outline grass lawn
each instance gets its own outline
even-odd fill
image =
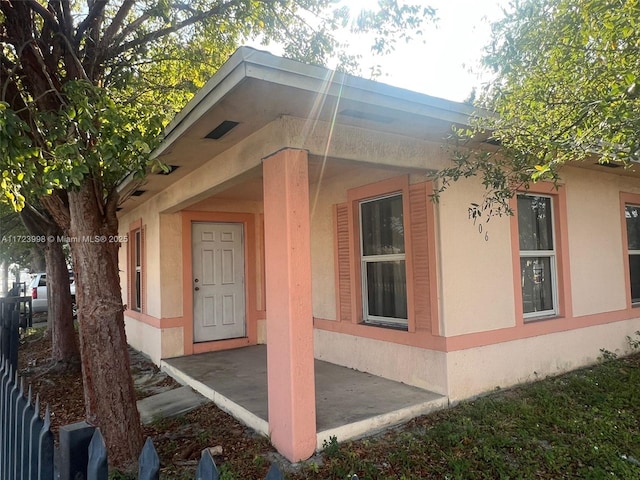
[[[615,360],[605,352],[606,360],[593,367],[505,391],[498,392],[416,420],[401,428],[373,438],[345,443],[331,442],[318,463],[310,462],[292,478],[344,479],[354,472],[361,479],[486,479],[519,478],[640,479],[640,354]]]

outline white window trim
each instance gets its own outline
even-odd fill
[[[554,207],[554,197],[550,195],[538,194],[519,193],[516,197],[529,197],[550,198],[551,222],[553,245],[553,250],[519,250],[519,258],[533,257],[550,258],[551,280],[551,289],[553,309],[524,313],[524,302],[523,305],[523,320],[537,320],[545,318],[552,317],[559,315],[559,300],[558,283],[557,260],[557,246],[556,248],[557,236]],[[521,292],[524,286],[525,285],[521,285]]]
[[[403,192],[393,192],[395,193],[386,194],[371,198],[360,200],[358,204],[359,235],[360,255],[360,276],[361,284],[363,321],[367,324],[408,328],[408,318],[382,317],[369,314],[367,274],[367,264],[388,261],[405,261],[405,287],[407,283],[406,272],[406,243],[404,253],[400,253],[383,255],[364,255],[363,242],[362,209],[363,204],[395,197],[400,197],[404,203]],[[403,207],[403,217],[406,214]],[[408,307],[408,297],[406,300]]]

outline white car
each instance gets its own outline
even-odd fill
[[[32,310],[34,313],[41,312],[46,312],[48,309],[47,294],[47,278],[46,273],[42,272],[32,274],[32,279],[29,287],[32,299]],[[72,299],[75,303],[75,293],[76,287],[73,272],[69,272],[69,279]]]

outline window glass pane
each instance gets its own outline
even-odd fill
[[[404,253],[403,207],[401,194],[392,197],[388,197],[361,203],[362,241],[363,256]]]
[[[640,250],[640,207],[631,205],[627,205],[625,208],[625,213],[627,229],[628,247],[629,250]]]
[[[631,292],[632,302],[636,303],[640,302],[640,255],[629,255],[629,266],[630,274]]]
[[[524,314],[542,311],[554,310],[552,290],[552,282],[551,257],[521,257],[520,261],[521,265],[521,274],[523,305]]]
[[[141,266],[141,234],[139,230],[135,232],[135,264],[137,267]]]
[[[517,206],[520,250],[553,250],[552,214],[551,205],[551,198],[525,195],[518,195],[517,202]]]
[[[368,311],[369,315],[381,317],[389,317],[401,319],[407,319],[406,280],[405,261],[384,261],[382,262],[370,262],[366,263],[366,277],[368,297]]]
[[[140,311],[141,305],[141,272],[136,270],[135,275],[135,308]]]

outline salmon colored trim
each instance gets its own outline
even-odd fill
[[[638,307],[632,305],[631,288],[628,246],[628,238],[626,221],[625,210],[625,205],[636,205],[640,206],[640,194],[621,192],[620,195],[620,210],[622,234],[622,245],[625,288],[626,289],[625,296],[627,309],[637,309]]]
[[[572,289],[570,275],[571,270],[570,265],[569,242],[568,235],[569,230],[567,212],[567,203],[566,186],[561,186],[558,191],[557,197],[558,201],[555,211],[557,222],[559,221],[560,234],[558,238],[559,242],[558,248],[560,249],[558,253],[559,278],[557,283],[562,284],[562,290],[559,294],[559,299],[561,303],[561,314],[568,318],[573,318],[573,308]]]
[[[140,297],[140,313],[144,313],[146,309],[146,259],[145,238],[143,234],[143,230],[142,217],[129,224],[128,236],[127,253],[127,306],[130,307],[134,304],[134,292],[133,287],[135,284],[135,251],[135,235],[136,231],[140,230],[140,266],[141,274]],[[132,312],[137,310],[130,309]]]
[[[529,338],[602,325],[634,319],[640,319],[640,313],[636,308],[629,309],[571,318],[556,318],[551,321],[540,321],[530,322],[525,325],[448,337],[434,337],[425,332],[411,333],[404,331],[375,327],[364,324],[341,324],[332,320],[314,318],[314,326],[319,329],[405,345],[446,352],[458,351]]]
[[[263,160],[263,189],[265,224],[265,253],[266,295],[268,302],[266,327],[267,339],[268,424],[270,440],[280,453],[293,462],[309,458],[314,452],[316,445],[316,400],[314,374],[314,357],[312,311],[311,236],[309,198],[308,154],[305,150],[284,149]]]
[[[395,193],[402,193],[403,205],[403,220],[405,232],[411,232],[411,221],[409,191],[409,175],[404,175],[349,189],[347,193],[347,202],[350,208],[350,214],[348,219],[349,235],[352,241],[351,269],[353,273],[352,284],[352,310],[356,313],[352,318],[352,323],[359,323],[363,322],[362,282],[360,258],[361,254],[360,237],[360,229],[357,223],[360,215],[359,206],[361,201]],[[416,330],[413,281],[407,281],[408,332],[413,334]],[[406,279],[413,279],[413,261],[410,234],[405,234],[405,259]]]
[[[440,325],[439,314],[437,266],[436,243],[436,232],[435,221],[434,202],[429,200],[433,194],[433,182],[426,182],[427,209],[427,239],[426,237],[428,251],[429,273],[430,304],[431,308],[431,334],[435,336],[440,336]]]
[[[338,239],[339,233],[336,231],[333,236],[334,268],[334,277],[336,305],[336,322],[341,322],[341,308],[342,304],[341,299],[340,285],[339,256],[339,243]],[[334,204],[332,207],[332,225],[337,229],[338,221],[338,204]]]
[[[123,314],[127,317],[154,327],[159,329],[183,327],[184,321],[183,317],[158,318],[150,315],[133,310],[127,309]]]
[[[140,285],[141,293],[140,291],[141,302],[140,309],[142,313],[146,313],[147,309],[147,276],[146,245],[146,225],[142,225],[140,229],[140,241],[141,273],[141,287]]]
[[[561,318],[557,317],[548,321],[531,321],[524,325],[501,329],[462,335],[446,338],[446,352],[469,349],[528,338],[601,325],[638,318],[640,314],[632,310],[620,310],[611,312],[569,318]]]
[[[546,321],[554,322],[561,318],[572,318],[572,303],[569,260],[567,211],[566,198],[566,186],[555,186],[549,183],[532,184],[528,190],[516,192],[520,194],[547,195],[553,198],[554,230],[554,235],[556,255],[558,316],[546,317],[538,319],[532,318],[524,322],[522,291],[520,275],[520,256],[519,233],[517,211],[517,194],[510,201],[510,206],[514,214],[510,219],[512,260],[516,327],[522,327],[529,324]]]
[[[403,217],[405,244],[405,262],[407,298],[407,312],[408,320],[407,331],[410,333],[416,333],[416,326],[415,302],[414,293],[414,268],[412,239],[411,210],[409,186],[407,174],[406,178],[406,185],[403,189],[402,193],[403,205]]]
[[[257,316],[255,291],[256,287],[256,254],[255,215],[248,213],[211,212],[207,211],[181,211],[182,221],[182,248],[183,270],[183,314],[184,342],[184,355],[189,355],[200,352],[236,348],[230,345],[234,341],[247,340],[241,345],[257,345]],[[221,340],[214,342],[202,342],[208,344],[217,343],[221,347],[200,346],[200,344],[193,341],[193,310],[192,271],[192,222],[233,223],[240,223],[244,225],[245,283],[245,313],[247,336],[242,339]]]
[[[314,327],[323,330],[393,343],[441,351],[446,351],[446,338],[434,336],[429,331],[417,331],[413,332],[363,323],[356,324],[347,322],[337,322],[333,320],[314,318]]]
[[[259,240],[260,256],[261,286],[261,304],[258,310],[261,316],[257,319],[266,319],[266,302],[265,265],[265,256],[264,233],[264,214],[260,213],[258,216],[259,227],[260,229],[259,236],[255,237]]]
[[[348,228],[348,237],[351,242],[350,254],[349,255],[350,272],[352,272],[352,278],[350,278],[351,286],[351,323],[356,324],[363,322],[362,287],[362,280],[360,274],[361,270],[360,263],[360,244],[359,225],[356,225],[356,221],[359,217],[358,206],[357,199],[348,198],[347,206],[348,210],[347,218]],[[340,315],[336,320],[341,321]]]
[[[511,217],[511,241],[515,295],[516,325],[511,327],[448,337],[437,337],[421,331],[413,333],[361,324],[342,323],[326,319],[314,318],[314,327],[323,330],[363,337],[394,343],[447,352],[458,351],[529,338],[635,319],[640,319],[640,310],[631,306],[630,285],[628,261],[625,261],[625,282],[627,290],[627,309],[577,317],[573,317],[571,289],[569,274],[567,209],[566,204],[566,187],[562,186],[558,191],[551,184],[538,184],[531,187],[526,193],[550,195],[554,197],[554,211],[558,273],[558,298],[561,316],[523,322],[522,295],[520,286],[519,263],[519,249],[517,216]],[[640,205],[640,194],[621,193],[620,198],[622,215],[624,221],[624,205],[628,203]],[[627,246],[626,225],[623,220],[623,253],[628,257]],[[515,198],[510,205],[516,211],[516,203]],[[429,235],[430,246],[434,241],[435,236]],[[433,318],[432,325],[437,323],[437,317]]]
[[[193,354],[195,354],[232,349],[253,345],[256,345],[247,337],[243,337],[241,338],[204,342],[196,343],[193,344]]]
[[[126,290],[125,303],[123,307],[126,311],[131,303],[131,289],[132,291],[131,278],[132,261],[131,258],[131,230],[128,230],[127,233],[128,241],[125,248],[126,254],[126,270],[124,276],[126,279]]]
[[[137,230],[138,229],[142,228],[142,219],[140,218],[130,223],[129,227],[129,231]]]
[[[620,194],[620,209],[622,217],[621,225],[622,233],[622,243],[623,261],[626,305],[628,309],[632,308],[630,273],[628,247],[628,237],[625,212],[625,208],[627,204],[636,204],[640,205],[640,195],[622,192]]]

